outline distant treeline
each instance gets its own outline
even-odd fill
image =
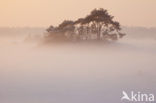
[[[43,35],[44,31],[45,33],[45,28],[39,27],[0,27],[0,36],[14,36],[29,35]]]
[[[146,38],[151,38],[156,39],[156,28],[154,27],[149,27],[151,28],[147,27],[149,28],[145,27],[133,27],[123,26],[122,29],[122,31],[126,33],[127,35],[127,37],[139,39]]]
[[[46,30],[47,32],[45,38],[48,40],[52,41],[67,40],[67,41],[72,40],[97,40],[112,41],[117,40],[126,35],[123,33],[121,33],[121,28],[120,23],[114,20],[114,16],[109,15],[108,11],[102,8],[98,9],[95,9],[88,15],[84,18],[80,18],[75,21],[69,20],[65,20],[60,24],[57,27],[51,26]]]

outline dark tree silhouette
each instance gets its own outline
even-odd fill
[[[114,17],[108,14],[108,11],[102,8],[98,9],[95,9],[88,15],[84,18],[79,18],[79,19],[75,21],[67,20],[64,21],[57,27],[50,26],[47,30],[48,34],[51,35],[59,35],[59,37],[68,39],[69,40],[104,40],[110,41],[111,40],[117,40],[118,38],[122,38],[125,34],[120,32],[121,30],[120,23],[116,21],[112,20],[114,19]],[[53,36],[53,38],[57,37],[58,36]]]
[[[94,9],[91,13],[91,14],[87,16],[83,19],[78,19],[76,22],[76,23],[80,23],[82,25],[87,25],[87,28],[89,25],[92,33],[96,33],[97,35],[97,39],[99,40],[103,38],[104,39],[108,39],[117,40],[119,36],[119,38],[120,38],[125,35],[125,34],[118,32],[121,30],[119,22],[113,20],[114,17],[108,14],[107,10],[105,10],[101,8],[102,9]],[[112,33],[115,32],[117,33]]]

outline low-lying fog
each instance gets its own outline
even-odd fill
[[[116,42],[109,44],[81,44],[77,43],[64,45],[58,45],[44,46],[37,42],[26,42],[22,39],[12,40],[5,37],[0,39],[0,103],[121,103],[122,92],[123,90],[129,93],[131,91],[139,92],[144,93],[152,93],[156,94],[156,40],[152,39],[129,39],[128,36]]]

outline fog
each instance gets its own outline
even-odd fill
[[[119,41],[107,44],[97,43],[82,43],[60,44],[43,45],[41,42],[36,40],[32,42],[28,41],[21,37],[15,39],[8,36],[0,38],[0,103],[121,103],[122,91],[133,91],[145,93],[151,93],[156,94],[156,69],[156,40],[152,38],[145,39],[135,39],[131,37],[127,36]]]

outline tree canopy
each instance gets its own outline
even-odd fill
[[[57,27],[51,26],[47,29],[47,37],[50,38],[56,39],[72,40],[101,40],[112,41],[117,40],[125,35],[124,33],[121,33],[121,28],[120,23],[114,20],[114,16],[111,16],[108,12],[108,11],[102,8],[98,9],[95,9],[88,15],[84,18],[80,18],[75,21],[69,20],[65,20],[60,24]]]

